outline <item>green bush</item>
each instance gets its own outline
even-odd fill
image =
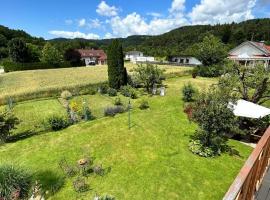
[[[122,106],[117,106],[113,107],[109,107],[104,110],[104,116],[109,116],[113,117],[117,114],[120,113],[124,113],[125,111],[124,107]]]
[[[14,196],[17,196],[19,200],[20,199],[26,199],[29,195],[31,189],[32,181],[31,175],[27,172],[22,169],[7,165],[1,165],[0,168],[0,199],[8,200],[10,199],[14,199]]]
[[[184,101],[186,102],[190,102],[194,100],[194,96],[196,93],[196,89],[190,84],[192,83],[187,83],[189,84],[185,84],[182,90],[183,98]]]
[[[140,103],[139,109],[140,107],[141,110],[145,110],[149,108],[150,107],[148,101],[146,100],[142,100]]]
[[[63,129],[69,126],[69,124],[66,118],[62,116],[52,115],[54,116],[52,116],[47,119],[47,124],[48,122],[49,128],[53,131],[58,131]]]
[[[127,86],[122,86],[120,90],[121,94],[126,97],[129,97],[133,99],[137,99],[138,97],[137,91],[129,85],[125,85]]]
[[[12,113],[8,112],[1,113],[0,111],[0,143],[2,142],[6,142],[6,141],[8,138],[12,129],[14,129],[19,122],[18,118],[14,117]]]
[[[199,140],[192,140],[189,144],[189,148],[191,152],[198,155],[202,157],[214,157],[216,154],[216,152],[211,149],[213,148],[203,146]]]
[[[122,101],[120,97],[116,97],[115,102],[114,100],[114,105],[119,106],[123,105]]]
[[[4,70],[5,72],[20,71],[29,70],[46,69],[63,68],[67,68],[72,67],[70,63],[68,62],[63,62],[56,64],[52,64],[40,62],[30,63],[18,63],[14,62],[6,61],[4,63],[3,61]]]
[[[218,65],[204,66],[198,66],[196,70],[198,75],[202,77],[218,77],[222,75],[224,71],[223,64],[216,64]]]
[[[100,94],[107,94],[109,88],[108,84],[104,83],[99,85],[99,89],[98,90]]]
[[[107,91],[108,95],[113,97],[116,96],[117,96],[117,90],[112,88],[109,88]]]

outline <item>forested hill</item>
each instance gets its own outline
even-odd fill
[[[186,26],[176,29],[164,34],[156,36],[132,36],[125,38],[120,38],[125,51],[132,50],[138,50],[142,51],[146,54],[154,56],[161,56],[185,54],[190,54],[190,48],[194,44],[200,42],[205,35],[212,34],[220,38],[222,42],[226,44],[229,49],[247,40],[264,41],[269,44],[270,42],[270,18],[267,19],[258,19],[250,20],[239,23],[216,25],[204,25]],[[63,50],[71,47],[82,48],[86,47],[95,48],[101,48],[106,49],[111,40],[111,39],[98,40],[72,39],[57,38],[49,41],[54,44],[61,50]],[[25,38],[26,42],[41,46],[45,44],[45,39],[32,37],[24,31],[18,30],[12,30],[0,25],[0,55],[1,53],[1,48],[6,47],[9,40],[15,37]]]

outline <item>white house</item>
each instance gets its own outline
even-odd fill
[[[139,51],[130,51],[126,53],[125,56],[125,60],[127,60],[131,61],[131,60],[136,58],[137,57],[143,57],[143,53]]]
[[[135,57],[130,60],[132,62],[136,64],[136,63],[141,62],[155,62],[155,58],[153,57],[146,56],[142,56],[140,57]]]
[[[190,56],[173,56],[169,58],[169,61],[172,62],[185,65],[202,65],[202,64],[197,58]]]
[[[94,65],[98,64],[99,65],[103,65],[107,63],[107,57],[106,53],[102,50],[86,49],[77,49],[76,51],[80,54],[81,60],[83,60],[84,61],[86,66]]]
[[[258,42],[248,41],[241,44],[230,51],[228,57],[229,59],[242,64],[254,66],[256,62],[257,63],[264,64],[265,68],[269,68],[270,64],[270,46],[264,44],[264,42]]]

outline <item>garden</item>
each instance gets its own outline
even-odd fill
[[[1,106],[0,125],[1,136],[0,155],[1,170],[0,175],[0,197],[18,199],[28,198],[39,199],[43,197],[47,199],[131,199],[221,199],[248,157],[253,148],[231,138],[236,135],[247,135],[256,129],[263,130],[268,123],[267,119],[255,122],[235,117],[228,107],[228,99],[233,101],[245,94],[246,98],[262,104],[269,103],[266,97],[270,88],[267,82],[270,75],[261,67],[250,69],[230,63],[223,69],[225,75],[218,78],[201,77],[203,68],[190,70],[175,68],[169,73],[162,67],[146,64],[130,68],[124,64],[122,47],[119,41],[115,39],[108,49],[108,82],[104,74],[100,73],[100,82],[97,75],[89,72],[90,76],[97,78],[95,83],[81,87],[61,87],[43,98],[29,100],[12,98],[7,98],[5,105]],[[232,88],[236,85],[242,85],[242,81],[248,85],[235,92]],[[262,77],[264,81],[253,84],[254,76]],[[239,80],[239,73],[244,78]]]

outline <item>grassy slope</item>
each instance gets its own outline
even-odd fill
[[[21,165],[38,172],[45,185],[49,182],[54,182],[52,177],[56,174],[62,176],[57,164],[62,157],[66,157],[68,161],[75,163],[80,158],[84,155],[91,155],[95,157],[95,164],[101,163],[106,168],[111,167],[111,172],[103,177],[90,176],[87,180],[92,190],[81,195],[75,193],[72,189],[72,182],[66,179],[65,184],[59,192],[50,199],[91,199],[96,192],[103,194],[107,193],[115,196],[119,199],[205,199],[221,199],[243,164],[250,152],[250,148],[234,141],[229,142],[239,151],[242,157],[232,157],[226,154],[214,159],[201,158],[189,152],[188,147],[189,136],[193,133],[196,127],[194,124],[190,124],[183,112],[183,103],[180,96],[180,89],[184,82],[191,81],[202,88],[206,88],[213,81],[208,79],[196,79],[178,78],[168,80],[168,93],[166,97],[155,97],[149,98],[151,109],[146,111],[134,109],[132,113],[132,119],[133,129],[127,130],[127,114],[118,115],[114,118],[105,118],[85,123],[78,124],[60,132],[44,134],[6,145],[0,148],[0,163],[13,163]]]
[[[61,88],[69,86],[85,85],[98,83],[107,80],[107,66],[97,66],[93,67],[85,67],[73,68],[57,69],[41,70],[25,71],[13,72],[1,75],[0,76],[0,98],[6,96],[11,96],[16,94],[20,94],[42,91],[53,88]],[[180,72],[192,69],[191,67],[175,67],[161,66],[161,68],[165,69],[167,73]],[[127,62],[126,66],[128,70],[132,70],[136,65]]]

